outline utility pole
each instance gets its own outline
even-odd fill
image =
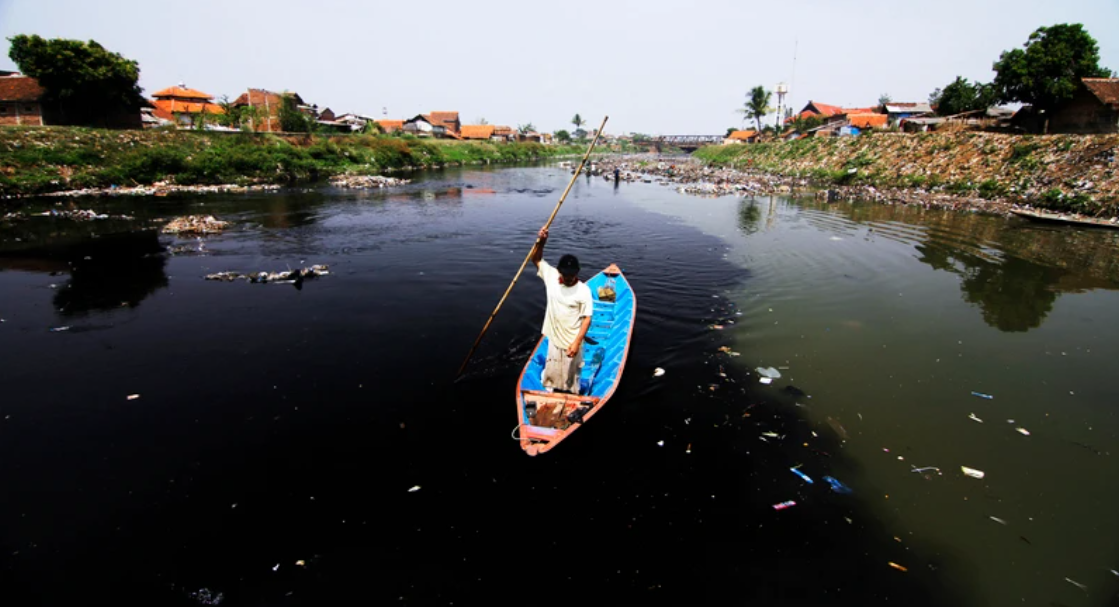
[[[788,86],[783,82],[779,82],[776,86],[776,91],[778,99],[777,114],[777,120],[776,129],[778,133],[780,133],[783,114],[782,110],[784,97],[788,91]]]

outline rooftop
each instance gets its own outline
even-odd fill
[[[1119,78],[1083,78],[1082,81],[1089,91],[1099,99],[1103,103],[1115,107],[1119,107]]]
[[[43,95],[45,91],[38,83],[36,79],[24,76],[7,76],[0,78],[0,100],[7,101],[38,101]]]

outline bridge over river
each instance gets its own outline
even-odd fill
[[[707,145],[720,145],[724,142],[725,136],[721,135],[667,135],[655,137],[651,139],[651,147],[659,152],[666,147],[672,147],[682,149],[690,152]]]

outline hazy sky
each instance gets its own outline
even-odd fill
[[[1099,43],[1102,65],[1119,71],[1119,0],[943,0],[919,3],[896,0],[816,0],[753,2],[746,0],[572,0],[560,2],[478,0],[410,2],[319,0],[192,0],[185,2],[114,0],[0,0],[0,35],[4,38],[0,69],[15,69],[7,54],[7,38],[17,33],[90,40],[139,62],[145,94],[181,82],[214,95],[234,97],[249,87],[296,91],[306,100],[335,110],[401,118],[432,110],[459,110],[464,124],[483,117],[493,124],[533,123],[542,130],[571,128],[570,119],[577,111],[594,127],[609,113],[608,133],[715,134],[743,122],[736,112],[750,87],[785,82],[792,88],[787,103],[799,109],[810,99],[843,106],[872,106],[883,92],[897,101],[922,101],[957,75],[988,81],[999,52],[1022,44],[1037,26],[1081,22]]]

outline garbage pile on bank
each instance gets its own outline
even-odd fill
[[[229,271],[210,274],[205,276],[205,280],[211,280],[229,282],[244,280],[251,283],[270,284],[292,284],[301,285],[304,280],[324,276],[330,274],[328,264],[317,264],[309,267],[276,272],[270,272],[242,273]]]
[[[213,234],[220,233],[229,226],[229,222],[219,220],[211,215],[193,215],[175,218],[162,228],[162,232],[168,234]]]
[[[225,193],[242,193],[279,190],[282,186],[267,184],[242,186],[233,184],[211,185],[179,185],[166,182],[158,182],[152,185],[129,187],[89,188],[44,194],[45,197],[116,196],[166,196],[172,194],[202,194]]]
[[[351,189],[376,189],[404,185],[410,183],[410,180],[376,175],[337,175],[330,179],[331,185],[342,188]]]

